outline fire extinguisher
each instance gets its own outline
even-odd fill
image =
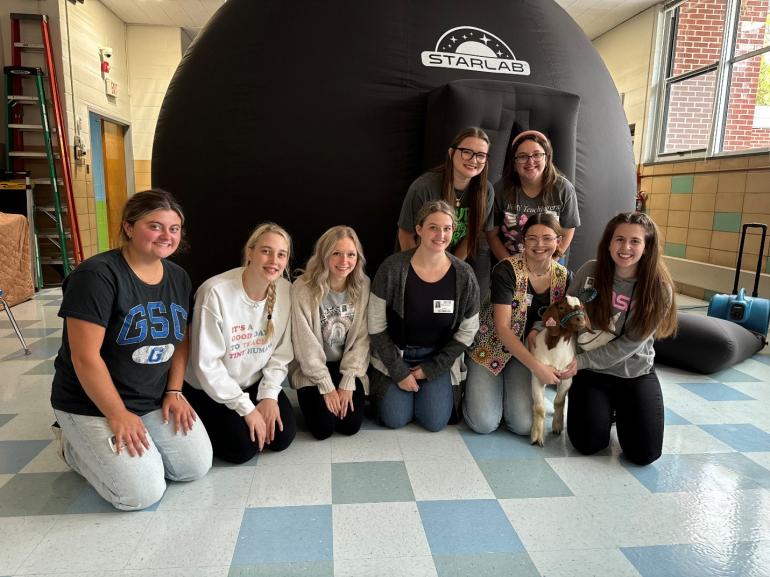
[[[638,212],[644,212],[646,206],[647,194],[645,191],[639,190],[636,195],[635,202],[635,210]]]

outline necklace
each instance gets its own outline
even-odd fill
[[[538,272],[533,270],[530,266],[525,256],[525,263],[530,274],[535,277],[539,278],[545,276],[551,272],[552,262],[553,261],[549,260],[546,270],[542,272]]]
[[[459,209],[460,208],[465,195],[466,190],[459,190],[455,189],[454,191],[455,195],[455,208]]]

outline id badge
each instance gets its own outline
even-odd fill
[[[528,293],[526,295],[526,306],[529,307],[532,305],[533,299],[533,295]]]
[[[454,300],[433,300],[433,310],[434,314],[450,314],[454,312]]]

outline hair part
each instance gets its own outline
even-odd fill
[[[479,239],[483,229],[489,207],[487,207],[487,197],[489,166],[488,159],[481,172],[471,179],[465,192],[469,210],[468,225],[468,254],[475,254]],[[491,144],[489,137],[484,130],[478,127],[466,127],[455,136],[450,145],[451,153],[447,155],[444,164],[437,167],[433,170],[442,174],[441,199],[450,205],[455,206],[457,200],[454,184],[454,167],[453,163],[454,155],[458,153],[457,148],[465,138],[477,138],[483,140],[490,148]]]
[[[456,229],[457,225],[457,217],[454,208],[446,202],[442,200],[432,200],[424,203],[418,212],[415,219],[415,226],[423,226],[426,219],[431,215],[439,212],[447,215],[451,218],[453,229]]]
[[[357,260],[354,268],[347,277],[345,286],[351,300],[356,302],[362,291],[366,276],[364,272],[366,261],[361,243],[354,229],[348,226],[338,225],[329,229],[316,241],[313,253],[309,259],[306,268],[298,280],[310,287],[315,301],[315,306],[319,306],[322,300],[331,288],[329,280],[330,274],[328,263],[337,242],[343,239],[348,238],[352,240],[357,254]]]
[[[662,258],[659,243],[659,232],[654,222],[647,214],[640,212],[619,213],[608,222],[598,246],[596,272],[594,287],[597,291],[597,297],[586,305],[593,328],[609,331],[612,312],[612,298],[615,264],[610,252],[611,243],[617,227],[623,224],[638,225],[643,226],[645,246],[643,255],[637,264],[637,281],[632,306],[633,313],[629,319],[629,329],[635,337],[643,338],[654,333],[659,339],[676,334],[677,324],[676,308],[674,300],[675,284]]]
[[[553,149],[550,140],[541,132],[534,130],[528,130],[520,133],[512,139],[504,165],[502,179],[504,196],[511,201],[515,201],[515,190],[522,188],[521,180],[516,169],[515,156],[519,148],[524,142],[533,141],[542,147],[546,155],[545,159],[545,165],[542,177],[541,193],[538,197],[543,206],[555,204],[556,185],[563,176],[553,162]]]
[[[547,227],[553,230],[557,237],[563,237],[563,229],[560,224],[558,218],[553,214],[549,212],[540,212],[531,215],[523,226],[521,232],[521,237],[523,240],[527,233],[532,226],[539,225]],[[564,254],[561,250],[560,246],[557,244],[556,250],[554,252],[552,258],[555,259],[561,258]]]
[[[186,245],[184,238],[184,228],[185,218],[181,206],[171,193],[159,188],[153,188],[133,194],[126,202],[123,208],[119,234],[120,246],[128,244],[131,240],[126,231],[126,225],[132,226],[149,214],[158,210],[169,210],[174,212],[179,216],[182,226],[182,235],[177,252],[184,249]]]
[[[290,268],[288,262],[290,260],[292,252],[292,242],[289,233],[282,227],[272,222],[265,222],[256,227],[249,237],[243,249],[243,266],[248,266],[250,262],[248,255],[250,250],[254,248],[259,240],[264,234],[273,233],[283,237],[287,244],[287,265],[284,270],[283,276],[290,280]],[[267,321],[265,331],[265,338],[268,342],[272,337],[274,329],[272,317],[277,294],[275,283],[272,282],[268,284],[266,302]]]

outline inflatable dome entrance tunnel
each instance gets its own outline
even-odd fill
[[[425,170],[441,162],[453,135],[466,126],[480,126],[491,136],[490,182],[498,181],[510,140],[523,129],[538,129],[553,141],[555,163],[576,186],[582,223],[573,241],[569,263],[572,269],[593,256],[605,222],[616,213],[634,208],[635,170],[629,131],[616,89],[600,57],[577,24],[552,0],[488,0],[478,3],[461,0],[390,0],[386,2],[331,0],[292,3],[285,0],[228,0],[207,24],[186,53],[168,88],[157,125],[152,160],[153,185],[171,190],[184,205],[191,250],[179,258],[196,283],[238,264],[243,243],[257,223],[269,219],[286,227],[293,236],[297,252],[292,264],[303,265],[320,233],[337,223],[353,226],[360,235],[372,276],[379,262],[393,250],[401,204],[410,182]]]

